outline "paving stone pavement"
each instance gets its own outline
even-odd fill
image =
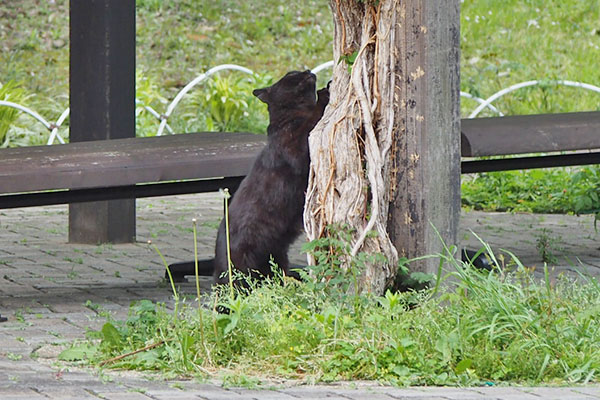
[[[62,364],[56,359],[64,343],[83,337],[88,328],[99,329],[104,321],[97,313],[98,307],[111,312],[117,319],[126,317],[130,302],[137,299],[149,299],[170,304],[170,290],[160,283],[165,269],[155,251],[146,243],[149,239],[158,246],[168,262],[193,260],[192,218],[198,219],[199,257],[211,257],[222,206],[218,194],[212,193],[138,200],[138,243],[123,245],[83,245],[67,243],[67,206],[38,207],[0,211],[0,313],[9,320],[0,324],[0,400],[25,399],[156,399],[203,399],[207,400],[228,399],[329,399],[444,399],[448,400],[489,399],[503,400],[516,399],[600,399],[600,386],[560,388],[482,387],[474,388],[449,388],[423,387],[403,389],[381,386],[371,382],[351,382],[342,384],[310,386],[278,381],[270,390],[254,390],[222,387],[216,382],[210,384],[191,381],[166,381],[155,375],[126,372],[100,371]],[[543,239],[554,259],[553,273],[576,270],[596,275],[600,269],[599,241],[590,216],[569,216],[468,212],[462,215],[461,242],[474,249],[481,245],[471,231],[490,243],[494,250],[505,249],[516,253],[525,265],[541,269],[542,264],[536,244]],[[291,259],[295,262],[305,261],[296,244]],[[181,285],[182,292],[195,292],[192,283]],[[209,290],[209,278],[201,280],[203,289]]]

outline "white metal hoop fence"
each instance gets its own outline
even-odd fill
[[[233,64],[224,64],[212,68],[196,77],[181,89],[167,106],[166,111],[162,114],[151,107],[143,104],[137,98],[135,103],[140,105],[147,111],[156,118],[159,124],[156,135],[161,137],[166,129],[171,134],[175,134],[168,122],[169,118],[188,92],[214,74],[221,71],[236,71],[251,75],[256,75],[253,71],[245,67]],[[461,91],[460,96],[476,101],[479,105],[469,114],[468,118],[476,118],[483,109],[487,108],[499,116],[504,116],[502,112],[495,107],[492,103],[504,95],[523,88],[539,85],[561,85],[579,88],[595,92],[600,94],[600,87],[591,84],[566,80],[548,81],[532,80],[515,84],[501,90],[484,99],[474,96],[469,93]],[[64,145],[65,139],[59,134],[59,130],[68,116],[71,109],[66,108],[54,123],[49,122],[39,114],[27,107],[13,102],[0,100],[0,106],[9,107],[16,109],[32,117],[49,130],[50,135],[46,145],[52,145],[56,141]],[[312,72],[316,74],[326,69],[333,67],[334,61],[328,61],[313,68]]]

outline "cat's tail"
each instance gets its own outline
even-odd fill
[[[173,278],[174,282],[185,282],[185,276],[195,276],[195,261],[187,261],[185,262],[179,262],[173,263],[169,265],[169,269]],[[214,269],[214,259],[204,259],[198,260],[198,276],[212,276]],[[165,279],[169,279],[168,273],[165,271]]]

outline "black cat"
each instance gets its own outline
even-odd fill
[[[270,123],[268,127],[268,142],[257,158],[250,172],[242,182],[229,206],[229,229],[231,261],[235,269],[254,276],[267,276],[271,274],[270,258],[289,275],[288,248],[302,231],[303,210],[308,179],[309,165],[308,135],[322,116],[329,99],[329,92],[327,88],[322,89],[315,95],[316,76],[309,71],[288,73],[271,87],[254,90],[253,94],[268,105]],[[225,219],[223,219],[219,228],[216,243],[214,266],[214,279],[216,283],[226,283],[228,266]]]

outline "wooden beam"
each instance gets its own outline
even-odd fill
[[[35,206],[85,202],[129,198],[135,199],[145,197],[151,197],[214,192],[225,188],[229,189],[230,195],[235,192],[245,176],[227,177],[170,182],[153,184],[143,184],[132,186],[119,186],[107,188],[98,188],[26,193],[6,195],[0,196],[0,209],[30,207]]]
[[[577,153],[554,155],[539,155],[528,157],[524,157],[493,159],[462,161],[461,166],[461,174],[471,173],[499,171],[517,170],[556,167],[575,166],[600,164],[600,152],[579,152]]]
[[[70,2],[70,142],[105,140],[135,136],[135,0],[79,0]],[[76,204],[69,206],[69,242],[90,243],[110,242],[117,243],[135,241],[135,200],[129,199]]]
[[[462,133],[461,150],[463,157],[474,157],[560,151],[594,149],[600,148],[600,111],[584,112],[512,116],[469,119],[462,120],[461,129]]]
[[[247,133],[226,133],[206,132],[156,137],[119,139],[74,143],[66,145],[42,146],[2,149],[0,159],[0,194],[47,190],[109,188],[111,187],[189,179],[201,179],[244,176],[248,173],[257,155],[266,143],[266,135],[258,135]]]
[[[391,205],[388,226],[391,237],[400,255],[410,258],[430,254],[442,253],[443,247],[438,233],[447,245],[456,245],[460,210],[460,135],[459,92],[459,0],[442,0],[435,2],[424,0],[407,0],[405,4],[405,17],[399,22],[403,27],[403,34],[397,37],[402,63],[398,68],[400,72],[395,97],[401,100],[400,112],[405,125],[397,132],[395,155],[398,171],[397,188]],[[435,274],[439,260],[427,259],[410,265],[412,270]]]

